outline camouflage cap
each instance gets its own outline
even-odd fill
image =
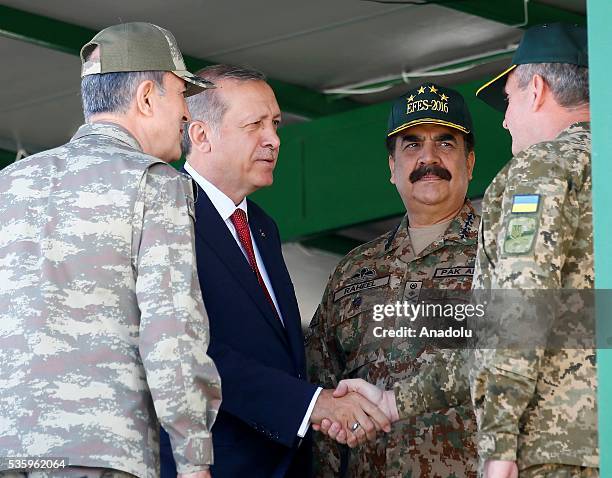
[[[153,71],[166,71],[171,72],[185,81],[186,91],[184,96],[190,96],[198,93],[207,88],[215,88],[214,84],[187,71],[183,58],[172,32],[153,24],[142,22],[133,22],[110,26],[96,34],[91,41],[83,46],[80,53],[82,64],[81,78],[88,75],[116,72]],[[99,47],[99,56],[89,57],[96,47]]]
[[[587,28],[582,26],[559,23],[541,25],[530,28],[526,31],[513,57],[511,66],[483,86],[477,91],[476,96],[497,110],[505,112],[506,108],[504,89],[507,75],[519,65],[537,63],[565,63],[588,67],[587,40]]]
[[[460,93],[455,90],[429,83],[425,83],[408,92],[396,100],[393,104],[388,122],[387,137],[392,136],[410,127],[422,124],[438,124],[459,130],[466,134],[472,132],[472,119],[464,99]]]

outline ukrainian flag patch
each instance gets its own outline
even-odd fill
[[[534,194],[536,195],[514,195],[513,198],[511,213],[534,213],[538,211],[538,208],[540,199],[540,195]]]

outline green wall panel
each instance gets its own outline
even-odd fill
[[[11,151],[8,151],[0,149],[0,169],[1,169],[13,163],[16,157],[16,153]]]

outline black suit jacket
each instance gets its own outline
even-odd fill
[[[310,477],[310,439],[300,440],[297,431],[317,387],[306,381],[305,355],[298,307],[293,286],[282,255],[279,233],[274,221],[255,203],[248,201],[248,217],[252,236],[260,252],[284,321],[284,327],[275,314],[241,250],[207,195],[199,187],[196,205],[196,251],[198,271],[204,301],[209,317],[211,338],[208,352],[217,366],[222,382],[222,404],[213,428],[214,464],[212,471],[214,478],[255,477]],[[162,474],[168,471],[169,444],[165,435],[162,439]]]

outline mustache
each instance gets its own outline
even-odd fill
[[[436,164],[430,164],[419,168],[410,173],[409,178],[410,182],[414,183],[418,181],[427,175],[434,175],[443,180],[451,181],[452,177],[451,173],[447,169],[440,166]]]
[[[258,157],[268,160],[276,160],[278,155],[278,151],[271,147],[267,148],[265,148],[261,149],[258,153]]]

